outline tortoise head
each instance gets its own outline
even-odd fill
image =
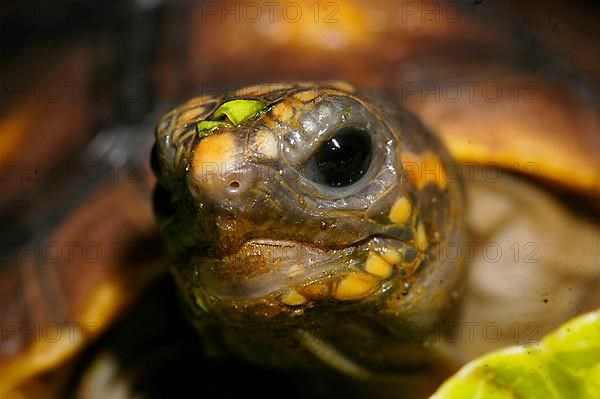
[[[366,320],[389,329],[401,329],[405,322],[416,322],[427,330],[455,303],[462,270],[460,257],[439,256],[441,247],[460,240],[462,199],[460,184],[447,178],[449,159],[441,144],[417,120],[397,104],[384,103],[343,83],[251,86],[222,97],[202,97],[191,100],[165,115],[159,123],[153,163],[158,182],[154,202],[162,232],[172,258],[172,270],[193,319],[206,328],[207,324],[222,329],[219,334],[239,334],[249,341],[251,336],[282,335],[282,329],[319,331],[321,335],[340,328],[340,316],[346,325]]]

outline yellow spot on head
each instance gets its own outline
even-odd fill
[[[407,198],[403,196],[398,199],[393,205],[391,209],[389,214],[389,218],[393,223],[400,224],[405,224],[409,221],[412,211],[412,207],[410,202]]]
[[[401,264],[402,260],[402,256],[400,252],[396,249],[392,247],[386,247],[381,255],[382,258],[387,262],[393,265]]]
[[[383,279],[389,277],[392,273],[392,268],[390,264],[384,259],[373,252],[370,252],[366,261],[365,266],[365,271],[371,274],[379,277]]]
[[[295,98],[302,102],[307,102],[311,101],[318,96],[318,92],[314,90],[308,90],[306,91],[302,91],[294,95],[294,99]]]
[[[335,294],[335,298],[339,300],[354,300],[363,298],[373,291],[377,283],[377,279],[375,277],[365,274],[352,274],[343,278],[338,284]]]
[[[402,161],[405,172],[417,189],[421,189],[424,186],[429,183],[437,184],[440,189],[444,190],[447,185],[445,174],[446,173],[442,163],[437,155],[430,151],[428,151],[420,156],[407,152],[402,155]]]
[[[261,130],[256,133],[256,151],[261,154],[268,158],[273,159],[277,157],[278,153],[278,142],[276,136],[272,132],[265,130]]]
[[[197,184],[199,184],[209,192],[216,193],[220,192],[223,183],[221,180],[226,173],[232,170],[235,165],[236,155],[236,145],[234,135],[230,132],[216,134],[208,136],[202,139],[197,146],[194,152],[192,163],[192,172]]]
[[[294,109],[289,103],[285,102],[281,102],[272,108],[271,112],[275,119],[279,121],[285,122],[292,118],[294,114]]]
[[[227,133],[212,135],[205,138],[200,141],[195,150],[193,160],[194,169],[200,167],[204,164],[231,165],[235,159],[235,140],[233,134],[229,132]]]
[[[423,179],[425,183],[434,182],[442,190],[446,189],[447,183],[445,176],[445,171],[441,162],[438,156],[431,152],[424,153],[424,164]]]
[[[287,305],[292,306],[298,306],[303,304],[307,302],[307,299],[302,295],[295,290],[293,289],[285,293],[281,298],[281,302]]]
[[[417,227],[415,234],[415,245],[419,251],[424,251],[426,250],[428,246],[428,242],[426,233],[425,228],[422,222],[420,222]]]

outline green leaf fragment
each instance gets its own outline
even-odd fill
[[[255,116],[263,110],[267,105],[261,101],[255,100],[245,100],[241,99],[239,100],[232,100],[223,104],[214,112],[213,119],[219,119],[225,116],[236,126]]]
[[[237,126],[249,119],[257,115],[266,108],[266,104],[257,100],[241,100],[232,100],[223,104],[216,109],[211,119],[199,122],[197,126],[197,129],[199,137],[203,137],[209,135],[222,126]],[[228,120],[222,120],[225,116]]]
[[[217,129],[222,126],[230,126],[230,124],[226,122],[220,121],[202,121],[198,123],[197,128],[198,133],[199,137],[203,137],[210,134],[211,133]]]
[[[431,399],[447,399],[490,398],[495,399],[520,398],[525,399],[542,398],[546,399],[561,398],[576,398],[585,399],[600,398],[600,310],[578,317],[568,322],[555,331],[547,335],[539,344],[528,346],[515,346],[490,353],[470,362],[441,386]]]

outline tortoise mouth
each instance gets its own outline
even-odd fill
[[[257,238],[246,241],[237,253],[218,259],[198,259],[197,268],[202,287],[210,296],[222,301],[246,301],[272,297],[285,304],[295,306],[322,299],[353,300],[364,299],[383,290],[388,290],[398,275],[406,276],[408,267],[417,261],[418,254],[407,244],[395,239],[372,236],[344,248],[336,249],[323,249],[306,243],[265,238]]]

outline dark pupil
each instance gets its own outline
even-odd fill
[[[371,142],[369,135],[366,131],[355,128],[344,128],[329,140],[321,144],[315,155],[316,166],[319,173],[319,179],[323,183],[332,187],[339,187],[351,185],[360,179],[367,171],[371,161],[371,153],[372,149]]]

